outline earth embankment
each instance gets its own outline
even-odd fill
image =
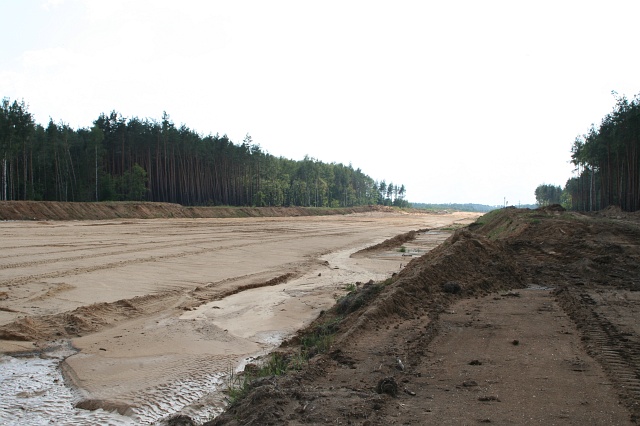
[[[316,208],[294,207],[194,207],[168,203],[138,202],[48,202],[26,201],[0,201],[0,220],[95,220],[118,219],[187,218],[222,218],[245,217],[283,217],[333,215],[340,215],[373,211],[390,211],[393,209],[382,206],[362,206],[347,208]]]

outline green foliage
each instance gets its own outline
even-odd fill
[[[564,204],[573,209],[591,211],[614,205],[626,210],[633,211],[640,209],[640,127],[640,95],[636,95],[632,101],[623,96],[619,96],[614,92],[616,104],[612,112],[605,116],[599,126],[592,125],[587,133],[576,138],[572,146],[571,162],[576,166],[577,177],[567,180],[565,187]]]
[[[438,210],[453,210],[457,211],[480,212],[487,212],[496,209],[496,206],[491,206],[480,204],[467,203],[465,204],[456,203],[440,204],[416,203],[411,203],[411,207],[417,209]]]
[[[545,206],[555,204],[560,204],[562,201],[562,197],[563,191],[561,187],[552,185],[545,184],[541,184],[536,188],[535,193],[536,201],[539,206]]]
[[[0,170],[2,177],[0,200],[105,201],[114,200],[145,200],[190,205],[344,207],[375,204],[406,205],[404,185],[382,185],[349,164],[324,163],[307,156],[300,162],[268,154],[247,135],[241,144],[235,144],[225,135],[200,135],[184,125],[177,128],[165,112],[160,121],[136,118],[126,119],[116,112],[100,115],[89,128],[74,130],[67,125],[50,121],[46,127],[35,124],[24,103],[11,102],[6,97],[0,106]]]
[[[343,315],[353,312],[364,306],[378,294],[389,282],[385,282],[383,283],[376,283],[366,284],[360,289],[351,292],[339,299],[335,308],[337,313]]]
[[[255,380],[266,377],[277,376],[283,375],[287,372],[289,362],[285,356],[276,352],[269,355],[265,361],[259,365],[257,369],[248,370],[240,374],[236,374],[231,366],[226,377],[226,391],[229,397],[230,405],[245,397],[250,391]]]
[[[118,200],[123,201],[139,201],[144,200],[147,191],[146,184],[148,180],[146,171],[136,163],[132,168],[124,173],[116,182]]]
[[[342,320],[342,317],[336,317],[316,326],[313,330],[304,334],[301,339],[301,353],[304,358],[308,360],[315,355],[320,353],[324,353],[328,351],[336,333]]]

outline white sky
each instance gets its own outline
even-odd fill
[[[184,124],[201,134],[225,134],[239,144],[247,133],[270,154],[300,160],[307,154],[324,162],[349,163],[375,179],[405,185],[409,202],[472,202],[494,205],[535,203],[534,188],[541,183],[563,185],[572,175],[569,150],[576,136],[585,133],[615,107],[612,89],[631,98],[640,92],[637,18],[640,14],[640,1],[402,1],[313,1],[77,0],[0,0],[0,19],[3,31],[0,60],[0,96],[25,101],[38,123],[63,121],[75,128],[90,127],[100,113],[114,110],[126,117],[160,119],[164,110],[177,125]]]

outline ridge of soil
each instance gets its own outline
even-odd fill
[[[285,359],[297,359],[303,338],[331,325],[334,340],[327,351],[314,356],[300,370],[290,369],[285,375],[255,380],[247,396],[233,403],[227,411],[205,425],[284,424],[358,424],[362,425],[495,423],[500,424],[638,424],[640,420],[640,287],[640,216],[613,209],[590,215],[567,212],[558,205],[535,210],[508,208],[491,212],[467,228],[456,231],[444,244],[412,262],[386,283],[368,284],[355,290],[278,349]],[[369,297],[374,284],[380,292]]]
[[[413,230],[406,233],[395,236],[380,243],[365,248],[356,252],[351,255],[353,257],[357,257],[371,252],[382,251],[392,249],[400,246],[405,243],[415,240],[419,233],[424,233],[430,231],[426,227],[425,229]]]
[[[0,340],[15,341],[34,341],[45,346],[51,341],[82,336],[108,328],[118,322],[156,313],[165,309],[167,303],[176,305],[183,310],[189,310],[199,305],[213,301],[220,300],[231,295],[251,289],[278,285],[287,281],[296,275],[292,273],[287,273],[264,282],[241,285],[228,290],[219,288],[219,283],[214,283],[204,286],[200,286],[186,293],[190,297],[184,302],[184,292],[175,290],[127,299],[123,299],[109,303],[103,302],[77,308],[69,312],[36,317],[26,316],[10,323],[0,326]]]
[[[202,207],[186,206],[170,203],[142,202],[64,202],[42,201],[0,201],[0,220],[31,220],[36,221],[51,220],[55,221],[72,220],[95,220],[118,219],[189,218],[226,218],[249,217],[284,217],[330,215],[344,215],[354,213],[377,211],[394,211],[391,207],[373,205],[344,208],[280,207]]]

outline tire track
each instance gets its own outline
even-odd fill
[[[257,243],[253,242],[238,244],[230,244],[223,247],[206,248],[185,252],[132,259],[106,263],[98,266],[80,267],[18,277],[0,281],[0,285],[9,287],[25,284],[37,280],[49,279],[82,274],[132,265],[198,255],[226,250],[252,246]],[[142,250],[135,249],[101,254],[91,254],[61,259],[26,262],[9,267],[0,267],[0,269],[26,268],[46,264],[53,264],[68,261],[92,259],[131,253],[137,253]],[[211,239],[203,238],[196,241],[189,241],[181,243],[153,247],[151,250],[191,246],[195,244],[210,243]],[[259,244],[287,241],[289,237],[277,232],[277,236],[261,237]],[[327,237],[343,235],[343,232],[324,232],[320,235],[313,230],[305,234]]]
[[[204,237],[189,240],[181,243],[171,242],[150,247],[140,247],[159,243],[151,242],[137,244],[134,248],[128,249],[111,251],[103,253],[97,253],[51,259],[45,259],[26,262],[22,262],[0,265],[0,270],[9,269],[26,268],[41,265],[53,264],[62,262],[75,261],[127,254],[133,253],[137,253],[141,251],[158,250],[169,248],[191,246],[196,244],[228,241],[228,238],[217,236],[215,239]],[[276,238],[270,236],[261,240],[264,241],[279,241],[287,239],[281,235],[286,233],[278,228],[271,230],[261,230],[261,232],[273,234],[280,236]],[[321,236],[337,236],[344,235],[344,232],[334,230],[329,232],[325,229]],[[296,232],[296,234],[302,237],[306,235],[318,235],[317,231]],[[87,250],[84,248],[77,248],[75,249],[56,252],[56,254],[61,253]],[[7,256],[2,258],[25,256],[22,254]],[[254,238],[254,235],[245,231],[244,233]],[[236,246],[228,246],[224,248],[236,248]],[[45,245],[33,246],[36,247],[48,247]],[[107,246],[116,246],[119,244],[115,243]],[[50,254],[50,252],[42,252],[41,254]],[[30,252],[30,256],[38,255]],[[0,285],[7,282],[0,281]],[[180,235],[184,238],[184,234]],[[107,248],[103,246],[99,248]]]
[[[5,286],[10,287],[25,284],[32,281],[39,280],[57,278],[88,273],[133,265],[172,259],[181,258],[232,249],[236,249],[250,246],[256,244],[253,242],[249,243],[235,244],[230,244],[223,247],[203,248],[191,251],[132,259],[106,263],[101,265],[85,267],[79,267],[39,274],[18,277],[2,281],[0,281],[0,286]],[[278,238],[262,239],[262,242],[275,242],[287,239],[283,238]],[[193,245],[193,242],[180,244],[180,246],[186,246]],[[176,247],[176,245],[169,245],[165,247]],[[93,257],[89,255],[84,259]],[[92,256],[96,258],[101,256]]]
[[[631,412],[631,422],[640,423],[640,344],[637,334],[622,332],[603,315],[597,312],[597,302],[586,292],[579,292],[574,289],[564,288],[556,292],[559,303],[576,324],[582,336],[582,340],[587,352],[600,363],[614,384],[621,400]]]
[[[169,243],[161,245],[157,245],[149,248],[145,247],[141,249],[139,244],[134,248],[126,250],[120,250],[103,253],[81,255],[69,257],[63,257],[55,259],[45,259],[41,260],[0,265],[0,270],[5,269],[10,269],[30,267],[47,264],[52,264],[61,262],[82,260],[89,259],[134,253],[151,250],[162,249],[187,246],[195,244],[207,242],[208,243],[218,241],[222,241],[222,239],[214,240],[203,238],[199,240],[180,243]],[[70,250],[73,251],[80,251],[84,249]],[[147,244],[155,244],[151,242]]]
[[[6,286],[10,287],[25,284],[32,281],[63,277],[71,275],[77,275],[132,265],[198,255],[226,250],[236,249],[251,246],[258,243],[253,242],[238,244],[229,244],[225,246],[217,247],[208,247],[190,251],[163,255],[124,260],[86,267],[80,267],[38,274],[22,276],[0,281],[0,286]],[[110,254],[91,254],[69,258],[60,259],[52,261],[42,260],[44,261],[24,262],[14,267],[23,268],[43,264],[56,263],[74,260],[81,260],[133,253],[137,253],[141,250],[137,248],[129,250],[109,253]],[[189,241],[175,244],[173,243],[154,247],[149,250],[161,249],[192,246],[196,244],[209,243],[213,241],[208,238],[202,238],[195,241]],[[261,237],[259,244],[287,241],[289,237],[278,233],[277,236]],[[328,232],[320,236],[329,237],[337,234]],[[317,232],[309,232],[309,234],[317,235]],[[220,238],[215,241],[225,240]],[[6,268],[0,267],[0,269],[10,269]]]
[[[3,250],[14,250],[29,249],[29,256],[37,256],[51,253],[51,247],[73,247],[68,250],[59,250],[55,252],[58,253],[76,252],[84,249],[76,246],[72,242],[67,244],[43,244],[24,246],[7,246],[3,247]],[[26,256],[22,253],[17,253],[19,254],[0,255],[1,260],[7,259]],[[113,244],[104,244],[100,247],[107,248],[114,246],[118,246],[120,244],[115,243]],[[45,251],[36,252],[32,251],[35,249],[44,249]]]

